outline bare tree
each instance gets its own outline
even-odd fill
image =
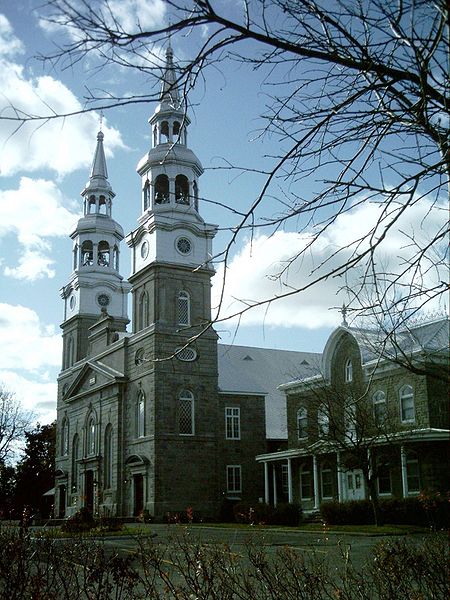
[[[235,238],[244,230],[273,232],[288,226],[306,234],[304,247],[290,257],[276,275],[282,287],[277,299],[295,295],[327,279],[352,273],[357,266],[364,275],[349,286],[356,297],[373,278],[384,281],[383,299],[395,288],[412,301],[416,310],[442,297],[449,288],[444,274],[448,229],[444,216],[434,227],[428,226],[430,216],[445,208],[449,178],[449,24],[446,0],[243,0],[241,5],[202,0],[167,0],[169,25],[145,30],[139,23],[133,31],[126,30],[109,0],[87,1],[49,0],[44,8],[44,19],[66,30],[68,41],[43,58],[55,67],[70,68],[89,57],[97,67],[113,64],[155,75],[154,94],[119,97],[96,90],[88,91],[85,110],[105,109],[126,104],[157,100],[156,80],[161,77],[160,48],[170,34],[173,45],[192,55],[179,66],[177,85],[184,90],[187,107],[189,91],[207,77],[208,67],[220,68],[233,60],[261,73],[261,88],[267,97],[267,111],[261,116],[260,136],[273,136],[280,141],[280,153],[270,158],[263,185],[239,215],[226,244],[218,256],[227,264]],[[293,286],[288,277],[291,266],[299,267],[339,219],[369,203],[375,208],[373,222],[363,223],[345,248],[335,244],[303,278],[303,283]],[[380,256],[391,234],[398,229],[403,240],[396,263],[380,270]],[[17,127],[29,120],[41,121],[68,115],[28,115],[16,108],[0,117],[16,121]],[[216,320],[239,316],[256,306],[269,304],[277,298],[270,297],[243,303],[233,314],[217,314]],[[418,207],[426,207],[420,225],[428,233],[424,238],[403,224],[410,214],[412,220]],[[226,157],[230,170],[256,170],[253,165],[232,165],[233,157]],[[305,179],[313,180],[316,192],[303,193]],[[368,307],[354,305],[354,310],[364,314]],[[399,309],[398,295],[389,310]]]
[[[20,403],[12,392],[8,391],[4,385],[0,383],[0,463],[7,463],[13,456],[17,449],[17,444],[24,439],[25,432],[31,422],[31,414],[24,411]]]

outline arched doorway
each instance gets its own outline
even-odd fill
[[[133,495],[134,499],[133,514],[134,516],[138,516],[143,511],[144,505],[144,495],[143,474],[137,474],[133,476]]]
[[[92,470],[85,471],[85,483],[84,487],[85,491],[85,507],[93,514],[94,502],[94,474]]]

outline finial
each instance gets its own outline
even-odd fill
[[[102,132],[103,119],[104,113],[103,115],[103,110],[100,111],[99,126],[99,131]]]
[[[340,311],[342,315],[342,321],[341,326],[346,327],[348,327],[348,323],[346,319],[348,308],[343,301],[342,307],[340,310]]]

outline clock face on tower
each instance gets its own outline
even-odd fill
[[[110,301],[110,299],[108,295],[103,293],[97,297],[97,302],[101,307],[105,307],[109,305]]]
[[[144,241],[141,246],[141,250],[140,248],[141,253],[141,257],[144,259],[148,256],[149,250],[149,245],[147,241]]]

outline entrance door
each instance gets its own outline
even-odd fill
[[[85,474],[85,506],[93,515],[94,501],[94,475],[92,470],[88,470]]]
[[[362,470],[358,469],[353,470],[345,472],[344,475],[345,486],[344,484],[345,492],[345,500],[360,500],[365,498],[365,494]]]
[[[134,502],[134,506],[133,515],[138,516],[142,512],[144,507],[143,481],[143,477],[142,473],[137,475],[134,475],[133,480]]]
[[[59,518],[63,518],[65,517],[66,507],[66,487],[65,485],[61,485],[60,487],[59,485],[59,509],[58,516]]]

